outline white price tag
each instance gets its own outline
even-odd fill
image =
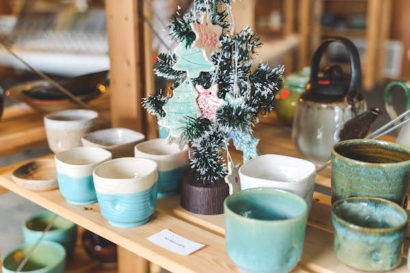
[[[147,238],[150,241],[168,250],[181,255],[187,256],[192,253],[204,247],[205,245],[189,240],[167,229],[165,229],[155,234],[154,234]]]

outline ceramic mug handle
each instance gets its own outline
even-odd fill
[[[398,81],[390,83],[386,88],[385,93],[385,104],[386,110],[390,117],[392,119],[396,118],[398,115],[392,104],[392,100],[391,93],[395,86],[396,87],[401,87],[402,90],[404,90],[407,100],[407,102],[406,109],[410,109],[410,82],[407,83],[403,82]]]

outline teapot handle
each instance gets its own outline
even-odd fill
[[[310,76],[311,80],[318,80],[319,75],[320,64],[321,58],[328,45],[334,42],[338,42],[344,45],[348,53],[350,61],[351,67],[351,73],[352,75],[347,93],[358,90],[361,86],[361,79],[362,77],[361,72],[361,68],[360,59],[358,51],[356,47],[349,39],[341,37],[330,37],[325,41],[321,44],[314,54],[312,59],[312,63],[311,74]]]
[[[398,115],[392,104],[392,100],[391,93],[395,86],[396,87],[401,87],[405,93],[407,100],[407,102],[406,109],[410,109],[410,82],[408,83],[398,81],[390,83],[387,87],[386,87],[384,95],[385,102],[385,106],[386,110],[390,117],[392,119],[396,118]]]

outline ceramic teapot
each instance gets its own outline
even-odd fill
[[[401,88],[405,93],[405,95],[407,99],[406,109],[410,109],[410,82],[404,83],[406,82],[392,82],[386,87],[385,94],[385,107],[387,112],[391,118],[392,119],[396,118],[398,115],[392,104],[392,101],[391,94],[393,90],[396,90],[395,87],[401,87]],[[400,144],[404,145],[410,148],[410,122],[407,122],[400,130],[396,142]],[[406,117],[410,119],[410,114]]]
[[[357,49],[351,41],[345,38],[337,37],[332,37],[323,42],[314,54],[312,61],[310,80],[306,87],[306,89],[299,99],[296,108],[296,114],[294,118],[292,133],[292,138],[299,151],[308,159],[317,164],[322,164],[329,160],[332,148],[340,139],[339,133],[343,128],[345,123],[360,114],[366,111],[367,107],[363,97],[357,92],[361,86],[361,70],[359,54]],[[344,45],[349,56],[351,71],[350,81],[347,80],[342,69],[339,65],[335,65],[331,66],[324,71],[323,76],[319,76],[320,62],[321,58],[328,46],[333,43],[340,43]]]

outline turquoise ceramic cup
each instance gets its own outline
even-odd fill
[[[65,249],[59,244],[54,242],[46,241],[42,241],[36,248],[29,259],[27,263],[23,268],[22,272],[27,273],[63,273],[65,270],[65,264],[66,256]],[[18,268],[19,264],[21,263],[32,248],[34,244],[25,244],[16,248],[4,256],[2,263],[2,273],[15,273]]]
[[[335,229],[334,242],[334,248],[336,256],[343,263],[357,269],[371,272],[380,271],[389,271],[400,265],[401,261],[403,246],[403,242],[407,234],[407,225],[408,217],[406,211],[395,203],[381,198],[359,197],[352,197],[333,203],[331,217]]]
[[[168,141],[164,139],[154,139],[135,145],[135,157],[149,159],[158,163],[158,196],[166,196],[176,194],[178,193],[180,183],[183,175],[189,167],[188,149],[182,150],[175,143],[168,143]]]
[[[119,158],[103,163],[94,170],[93,176],[98,200],[102,215],[108,220],[111,225],[119,227],[134,227],[147,223],[154,212],[156,207],[157,193],[158,167],[157,163],[151,160],[136,158]]]
[[[59,243],[65,248],[68,257],[71,257],[73,254],[77,238],[77,226],[73,223],[60,216],[57,216],[49,231],[44,235],[43,240],[46,241],[51,241]],[[25,243],[29,244],[32,243],[36,243],[38,239],[42,236],[44,230],[53,218],[54,214],[47,211],[36,215],[32,217],[26,221],[23,227],[23,234]]]
[[[95,203],[97,200],[92,174],[95,167],[104,162],[112,158],[112,154],[105,149],[93,147],[78,147],[59,153],[55,157],[57,172],[57,177],[60,191],[68,203],[76,205],[85,205]]]
[[[301,258],[303,249],[308,212],[308,208],[306,202],[300,197],[295,194],[270,188],[255,188],[241,191],[230,196],[224,201],[225,224],[226,234],[226,245],[228,254],[239,269],[246,273],[269,273],[290,272],[297,264]]]
[[[349,140],[340,142],[334,146],[331,157],[332,159],[332,174],[331,178],[332,188],[332,202],[350,197],[358,197],[362,196],[383,198],[394,202],[400,205],[404,204],[404,200],[407,193],[410,176],[410,149],[402,145],[390,142],[361,139]]]

